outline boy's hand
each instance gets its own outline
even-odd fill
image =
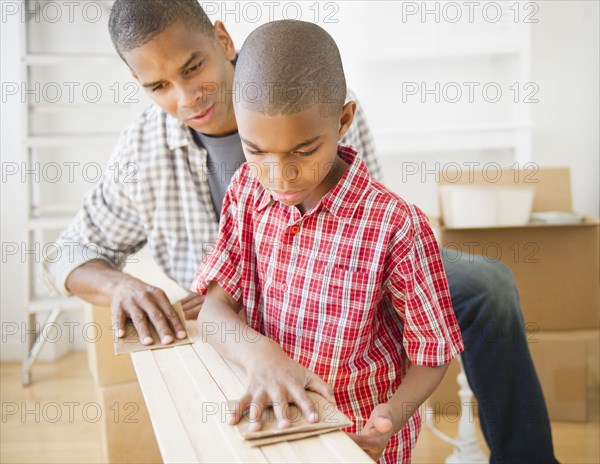
[[[253,358],[256,360],[246,367],[247,377],[247,388],[245,393],[236,404],[228,424],[233,425],[238,424],[247,408],[251,431],[259,431],[262,427],[261,419],[265,408],[272,405],[279,428],[285,428],[290,426],[289,403],[295,403],[309,422],[318,422],[319,418],[316,405],[307,395],[306,390],[314,391],[322,396],[328,401],[335,404],[333,390],[324,380],[289,357],[285,353],[279,346],[270,341],[271,348],[267,353],[259,354]]]
[[[383,452],[394,432],[394,420],[391,407],[384,403],[376,406],[372,412],[360,435],[356,434],[348,434],[373,460],[377,461],[381,456]]]

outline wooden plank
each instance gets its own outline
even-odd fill
[[[304,462],[300,454],[297,453],[294,446],[289,442],[282,443],[261,447],[261,450],[268,459],[269,462],[276,463],[303,464]]]
[[[210,375],[218,385],[227,400],[233,400],[238,399],[244,394],[244,387],[242,381],[233,372],[229,366],[221,356],[206,342],[195,342],[192,346],[202,362],[206,367]]]
[[[161,454],[165,463],[197,462],[196,454],[178,414],[162,375],[154,358],[152,351],[138,352],[131,355],[149,413]]]
[[[319,447],[323,447],[328,448],[339,457],[338,462],[355,463],[353,464],[364,463],[373,463],[374,461],[344,432],[335,432],[327,435],[318,437],[320,441]]]
[[[217,421],[209,414],[215,404],[214,397],[203,395],[189,375],[189,371],[182,359],[174,349],[165,349],[154,352],[154,356],[169,391],[170,397],[174,404],[199,462],[237,462],[237,455],[228,446],[215,446],[216,442],[221,444],[224,440],[218,429]],[[175,442],[170,446],[176,446]]]
[[[200,396],[203,407],[202,416],[196,420],[198,430],[202,435],[197,441],[202,445],[210,444],[218,453],[223,453],[222,457],[208,459],[204,462],[239,462],[264,463],[268,462],[262,452],[258,449],[254,449],[241,439],[234,428],[225,423],[226,417],[226,398],[194,350],[190,346],[176,347],[174,351],[179,356],[186,372],[186,382],[194,387]],[[209,433],[204,432],[205,428],[209,428]],[[220,446],[213,445],[220,442]]]

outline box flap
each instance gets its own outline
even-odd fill
[[[483,170],[443,171],[440,176],[440,185],[468,185],[511,186],[534,186],[536,190],[532,211],[572,211],[570,176],[570,168],[539,168],[533,164],[531,167],[518,170],[507,167],[500,172],[496,169]]]

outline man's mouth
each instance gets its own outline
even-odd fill
[[[210,107],[204,110],[189,118],[189,120],[190,120],[196,123],[203,123],[209,120],[211,116],[213,111],[214,105],[211,105]]]

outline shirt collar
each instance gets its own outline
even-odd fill
[[[169,150],[173,151],[184,146],[188,146],[192,143],[191,136],[192,138],[190,128],[179,120],[166,112],[166,139]]]
[[[326,194],[312,211],[316,212],[322,207],[326,208],[340,220],[347,220],[351,219],[365,194],[370,183],[370,176],[365,164],[355,150],[349,146],[338,145],[338,155],[350,165],[343,175],[339,182]],[[257,211],[261,211],[271,204],[276,202],[268,191],[264,189],[257,205]]]

